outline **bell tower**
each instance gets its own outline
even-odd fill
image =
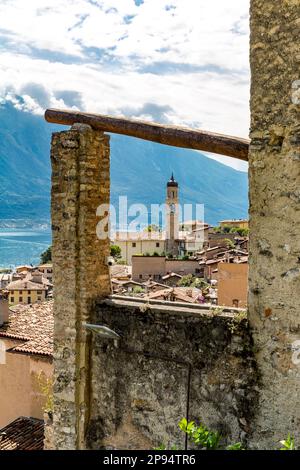
[[[179,209],[178,205],[179,201],[178,196],[178,182],[176,182],[172,173],[170,180],[167,183],[166,208],[166,252],[171,254],[174,256],[178,256],[178,248],[179,226],[179,222],[178,218]]]

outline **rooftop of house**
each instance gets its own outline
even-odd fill
[[[124,286],[124,287],[133,285],[136,286],[142,287],[142,283],[137,282],[130,279],[130,280],[123,281],[119,281],[119,285]]]
[[[110,274],[112,278],[123,277],[130,277],[132,273],[132,267],[128,265],[121,265],[115,264],[110,267]]]
[[[20,417],[15,420],[0,430],[0,450],[43,450],[44,430],[44,421],[34,418]]]
[[[204,263],[207,265],[215,264],[221,262],[225,261],[225,258],[215,258],[208,260]]]
[[[21,269],[29,270],[34,269],[32,265],[21,265],[19,266],[18,266],[14,269],[19,270],[23,270]]]
[[[150,299],[153,299],[161,297],[166,297],[172,294],[172,295],[176,300],[191,303],[195,303],[200,293],[200,290],[196,288],[182,287],[175,287],[173,288],[166,288],[166,289],[155,292],[149,293],[146,297]]]
[[[196,254],[201,255],[203,255],[208,252],[215,251],[220,249],[224,249],[224,247],[222,246],[217,246],[213,247],[210,247],[201,251]]]
[[[183,276],[179,274],[174,272],[172,272],[167,274],[163,276],[162,275],[162,280],[166,280],[173,277],[176,277],[181,279],[182,277]]]
[[[16,290],[46,290],[52,285],[47,278],[43,276],[43,274],[39,271],[36,270],[29,273],[26,273],[25,277],[13,281],[7,285],[7,290],[11,291]]]
[[[52,357],[53,353],[53,330],[54,326],[53,311],[53,301],[46,302],[29,305],[17,305],[12,308],[9,315],[9,322],[0,327],[0,337],[18,340],[21,342],[9,350],[10,353],[20,353]]]
[[[172,292],[172,288],[166,288],[161,290],[149,293],[147,296],[150,299],[154,299],[158,297],[164,296],[170,294]]]
[[[164,289],[166,288],[166,285],[155,281],[153,279],[149,279],[146,281],[142,282],[142,285],[148,289],[150,290],[155,288],[160,287]]]
[[[20,279],[20,280],[13,281],[9,284],[7,286],[7,290],[11,291],[18,290],[47,290],[47,289],[46,285],[41,284],[37,283],[24,279]]]
[[[209,224],[200,220],[193,219],[191,220],[186,220],[182,222],[181,223],[182,226],[187,225],[194,225],[201,226],[205,227],[205,228],[210,226]]]
[[[158,242],[167,240],[167,233],[164,231],[158,232],[160,231],[147,231],[133,232],[129,232],[123,231],[125,232],[116,232],[112,234],[111,238],[114,242],[123,241],[133,242],[140,241],[153,241]],[[195,238],[196,235],[192,236],[188,231],[178,230],[178,236],[177,240],[183,240]],[[199,233],[199,230],[194,231]]]

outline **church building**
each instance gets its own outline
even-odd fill
[[[133,255],[150,256],[156,255],[173,257],[192,256],[197,252],[202,250],[204,244],[208,239],[208,233],[209,225],[202,221],[196,220],[181,222],[179,220],[179,186],[172,173],[170,180],[166,184],[165,216],[166,226],[165,231],[150,231],[146,229],[144,231],[132,232],[116,231],[111,237],[111,243],[117,245],[121,248],[121,258],[126,264],[131,265],[131,260]]]

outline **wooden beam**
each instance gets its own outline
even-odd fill
[[[152,122],[148,122],[120,117],[92,114],[68,110],[48,109],[45,113],[45,118],[47,122],[65,125],[72,125],[75,123],[82,123],[89,124],[92,128],[112,133],[116,133],[151,141],[166,145],[199,150],[214,153],[248,161],[249,140],[241,138],[214,133],[206,131],[176,126],[164,125]]]

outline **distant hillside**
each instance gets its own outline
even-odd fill
[[[205,221],[215,225],[220,219],[247,217],[248,198],[247,175],[206,157],[195,151],[170,147],[114,134],[111,138],[111,147],[112,203],[116,202],[119,195],[128,195],[129,203],[143,203],[147,205],[164,202],[166,181],[173,172],[180,186],[180,199],[182,203],[205,203]],[[51,132],[58,128],[44,122],[43,118],[17,110],[9,103],[0,106],[0,219],[26,219],[38,220],[49,219],[50,187],[50,162],[49,157]]]

